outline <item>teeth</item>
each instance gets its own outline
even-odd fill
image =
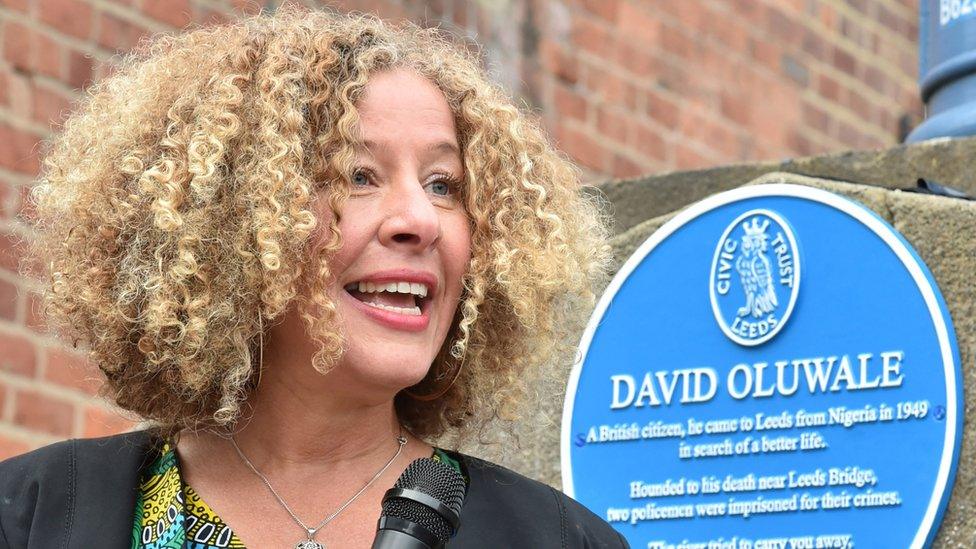
[[[400,314],[408,315],[413,316],[419,316],[421,312],[419,307],[404,308],[396,307],[373,303],[365,302],[368,306]]]
[[[355,284],[360,293],[365,293],[384,292],[410,294],[419,296],[425,298],[428,293],[428,286],[422,283],[400,282],[381,283],[379,284],[361,281]]]

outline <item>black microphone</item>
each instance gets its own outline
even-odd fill
[[[466,490],[465,481],[461,474],[450,466],[429,458],[420,458],[410,464],[396,482],[393,488],[384,493],[382,511],[372,549],[441,549],[447,542],[456,532],[460,524],[459,516]]]

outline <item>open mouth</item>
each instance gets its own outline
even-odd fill
[[[421,316],[429,305],[428,286],[422,283],[399,281],[381,282],[373,282],[359,281],[347,285],[343,288],[354,298],[371,307],[399,314],[410,316]]]

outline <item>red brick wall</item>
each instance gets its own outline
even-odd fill
[[[896,143],[904,120],[919,121],[916,81],[917,0],[431,0],[351,0],[330,5],[452,29],[478,45],[493,76],[543,119],[557,144],[584,167],[590,180],[861,148],[883,147]],[[0,459],[57,439],[117,432],[130,424],[93,398],[98,379],[79,353],[68,352],[44,330],[34,311],[40,282],[17,276],[18,243],[30,238],[29,212],[23,212],[23,198],[38,169],[37,141],[51,135],[85,85],[109,71],[113,56],[132,47],[145,33],[174,31],[191,23],[206,24],[258,10],[263,3],[232,0],[0,0]]]

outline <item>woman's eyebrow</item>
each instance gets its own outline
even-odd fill
[[[387,152],[389,149],[389,143],[381,141],[364,140],[355,144],[354,147],[358,151],[364,152],[373,157],[374,152]],[[444,153],[448,153],[460,155],[460,151],[458,145],[451,141],[443,140],[430,143],[425,149],[426,152]]]

